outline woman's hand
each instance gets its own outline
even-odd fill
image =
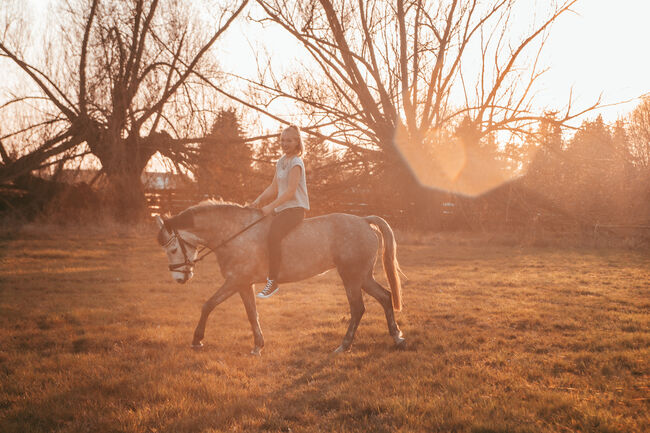
[[[251,203],[247,206],[254,209],[259,209],[260,207],[260,202],[259,198],[257,199],[256,199]]]
[[[271,204],[270,204],[261,208],[263,215],[266,216],[273,213],[274,210]]]

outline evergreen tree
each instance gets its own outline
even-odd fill
[[[282,156],[282,151],[279,142],[279,135],[278,138],[272,139],[264,138],[255,149],[255,158],[254,169],[257,179],[257,194],[261,193],[271,182],[275,174],[275,163]]]
[[[196,173],[199,191],[205,196],[222,198],[225,200],[243,203],[251,198],[256,193],[254,185],[255,181],[253,167],[253,150],[251,145],[245,141],[245,135],[242,129],[237,113],[234,109],[222,109],[218,113],[208,137],[200,146],[199,155],[196,165],[197,169]]]
[[[563,153],[564,144],[561,129],[555,121],[555,117],[554,113],[547,113],[546,119],[541,122],[537,133],[527,142],[528,154],[532,156],[527,172],[527,181],[536,191],[541,193],[548,198],[558,198],[559,193],[562,189],[564,182],[565,167],[564,166],[565,159]]]
[[[624,144],[621,132],[614,129],[614,136],[608,126],[604,122],[601,115],[593,121],[585,121],[580,129],[571,140],[565,153],[567,165],[565,175],[568,193],[566,199],[574,213],[593,223],[619,221],[624,218],[629,203],[628,184],[628,169],[629,165],[621,148]]]

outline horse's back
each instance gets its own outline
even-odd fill
[[[281,279],[298,280],[320,273],[335,267],[358,264],[364,266],[373,265],[377,248],[377,238],[370,226],[363,217],[340,213],[334,213],[305,219],[302,224],[288,234],[282,243],[282,256],[283,268],[286,263],[286,273],[281,271]]]
[[[311,244],[317,240],[321,243],[325,243],[331,247],[335,245],[339,246],[351,243],[357,244],[360,242],[375,241],[375,237],[369,223],[362,217],[354,215],[342,213],[332,213],[315,217],[305,219],[301,225],[293,232],[295,239],[291,240],[288,239],[288,243],[304,243]]]

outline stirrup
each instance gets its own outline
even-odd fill
[[[260,298],[265,299],[270,297],[274,294],[279,290],[279,286],[275,280],[271,280],[267,278],[267,282],[265,287],[262,291],[257,294],[257,297]]]

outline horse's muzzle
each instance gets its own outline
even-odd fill
[[[174,279],[177,283],[182,284],[186,283],[188,280],[192,278],[193,274],[194,273],[190,271],[188,272],[180,272],[176,271],[174,277]]]

